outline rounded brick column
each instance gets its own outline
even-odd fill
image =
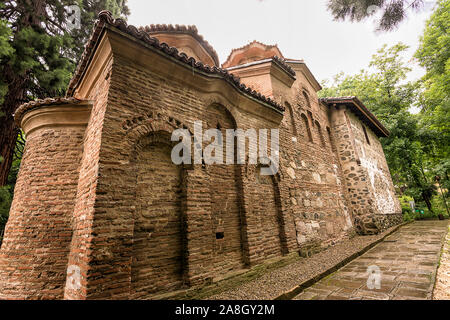
[[[90,115],[91,103],[71,98],[69,99],[47,99],[22,105],[16,112],[16,123],[22,127],[26,137],[26,145],[15,189],[14,197],[0,252],[0,299],[58,299],[63,298],[64,287],[66,276],[67,261],[72,233],[71,221],[77,189],[79,163],[81,158],[84,133]]]

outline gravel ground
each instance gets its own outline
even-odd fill
[[[433,295],[433,300],[450,300],[450,224],[449,226],[449,230],[446,237],[445,242],[443,249],[439,267],[436,279],[435,289]]]
[[[380,234],[369,236],[356,236],[351,239],[346,239],[331,247],[308,258],[303,258],[296,262],[267,273],[255,280],[243,284],[238,287],[232,289],[212,296],[207,299],[212,300],[270,300],[275,298],[305,281],[327,270],[346,258],[360,250],[371,243],[381,238],[396,227],[393,227]]]

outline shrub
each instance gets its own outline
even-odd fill
[[[10,206],[11,206],[12,198],[10,189],[9,185],[4,187],[0,187],[0,244],[1,244],[3,236],[4,228],[8,218]]]
[[[399,200],[401,205],[403,217],[404,222],[405,221],[410,221],[415,219],[415,215],[411,208],[409,201],[413,201],[413,198],[405,195],[401,196],[403,197],[399,197]]]

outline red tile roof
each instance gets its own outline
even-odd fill
[[[281,58],[281,59],[285,59],[283,55],[276,44],[274,45],[267,45],[258,41],[254,40],[253,41],[241,47],[232,49],[232,50],[226,60],[222,65],[223,68],[227,68],[229,67],[236,66],[231,62],[232,58],[236,53],[240,51],[243,52],[248,49],[255,46],[255,44],[259,45],[263,47],[265,51],[276,51]],[[269,58],[269,56],[267,56],[263,58]]]
[[[84,52],[73,77],[69,84],[66,96],[70,97],[74,94],[75,90],[84,74],[95,50],[97,44],[105,28],[114,28],[150,45],[160,51],[184,64],[204,73],[217,75],[243,93],[259,101],[265,105],[270,107],[281,113],[284,112],[284,107],[275,101],[248,87],[241,83],[239,79],[225,70],[214,66],[208,66],[183,53],[179,53],[178,48],[171,47],[164,43],[160,43],[158,39],[152,37],[146,32],[126,23],[123,19],[114,19],[109,11],[103,11],[99,13],[99,18],[96,22],[93,33],[85,48]]]
[[[321,98],[320,101],[328,105],[338,104],[345,105],[349,106],[355,114],[375,132],[379,136],[388,137],[390,133],[388,129],[384,127],[378,119],[367,108],[356,96],[350,96],[346,97],[335,97]]]
[[[294,78],[296,75],[296,74],[293,68],[286,63],[284,58],[281,58],[277,56],[272,57],[272,59],[276,63],[289,74],[293,76]]]
[[[42,106],[58,105],[67,104],[77,104],[86,103],[86,100],[82,100],[72,97],[67,98],[65,97],[59,97],[55,98],[50,98],[40,99],[33,101],[28,102],[23,104],[18,107],[14,115],[15,122],[18,128],[20,124],[25,113],[33,109],[38,108]]]
[[[150,35],[156,33],[177,33],[188,34],[195,38],[196,40],[200,42],[205,49],[211,56],[215,62],[216,66],[220,66],[218,55],[214,48],[204,39],[202,35],[199,34],[197,29],[195,25],[186,26],[182,25],[176,25],[174,26],[170,24],[169,25],[163,24],[152,25],[154,24],[143,27],[139,27],[138,29],[149,33]]]

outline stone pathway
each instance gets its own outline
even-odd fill
[[[448,220],[441,221],[437,220],[430,221],[419,221],[406,225],[379,244],[328,277],[323,279],[294,298],[296,300],[322,299],[331,300],[364,300],[371,299],[382,300],[431,299],[441,250],[443,241],[448,229]],[[369,279],[368,268],[370,268],[371,274]]]
[[[381,239],[398,227],[392,227],[380,234],[367,236],[356,236],[351,239],[346,239],[331,247],[308,258],[301,258],[297,261],[285,266],[266,273],[252,281],[245,282],[233,288],[211,296],[206,299],[223,300],[269,300],[279,298],[279,297],[300,284],[310,280],[345,260],[350,258],[354,254],[360,251],[369,245]]]

